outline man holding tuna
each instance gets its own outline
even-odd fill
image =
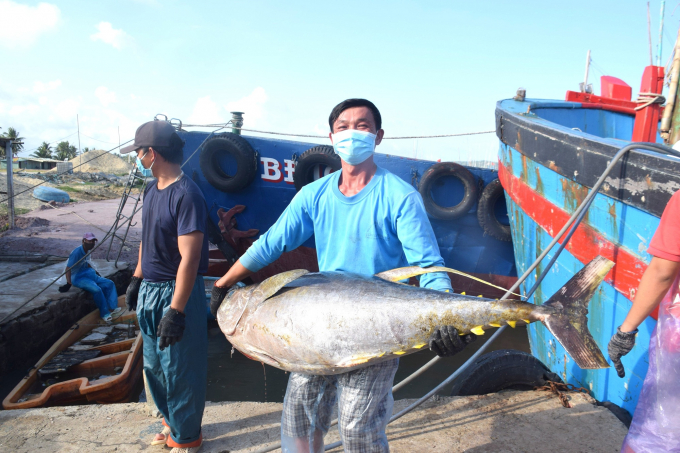
[[[444,266],[435,236],[426,214],[422,199],[416,190],[401,179],[376,165],[373,158],[375,148],[383,139],[380,113],[373,103],[364,99],[348,99],[337,105],[329,116],[330,136],[335,151],[342,159],[342,169],[303,187],[273,226],[253,244],[225,276],[216,282],[211,299],[211,310],[215,313],[231,286],[276,260],[283,252],[294,250],[314,234],[320,271],[342,271],[369,275],[404,266]],[[323,438],[330,426],[332,407],[338,402],[339,429],[345,452],[389,452],[385,429],[392,412],[393,400],[391,389],[398,364],[398,358],[337,375],[321,376],[291,373],[284,401],[282,420],[282,451],[287,452],[322,452],[324,448]],[[435,330],[429,347],[440,356],[449,356],[458,352],[474,339],[474,335],[459,336],[454,327],[443,326]],[[451,283],[446,273],[433,273],[420,276],[420,285],[434,290],[451,291]]]

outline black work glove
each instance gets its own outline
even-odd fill
[[[66,284],[61,286],[58,288],[59,292],[64,293],[68,291],[71,287],[72,286],[70,283],[66,283]]]
[[[217,312],[224,299],[231,289],[233,287],[219,287],[216,285],[214,285],[212,290],[210,302],[210,310],[211,314],[215,317],[217,316]]]
[[[439,356],[442,357],[452,356],[461,351],[470,343],[476,340],[477,336],[471,333],[462,336],[458,334],[458,330],[452,326],[439,326],[433,333],[429,341],[429,348]]]
[[[126,305],[128,310],[135,311],[137,307],[138,295],[140,286],[143,280],[143,278],[133,276],[127,288],[126,293]]]
[[[160,350],[164,350],[167,347],[181,341],[185,327],[185,314],[178,311],[170,307],[162,318],[157,329],[157,337],[159,337],[159,346]]]
[[[630,332],[622,332],[619,325],[616,333],[612,337],[608,345],[608,354],[612,361],[619,377],[622,378],[625,376],[625,371],[620,359],[631,351],[635,344],[635,336],[638,332],[637,330]]]

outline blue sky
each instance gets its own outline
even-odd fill
[[[76,114],[80,121],[82,147],[109,148],[117,144],[119,128],[122,142],[132,138],[137,126],[160,112],[195,125],[229,120],[229,110],[245,110],[245,127],[303,134],[328,134],[327,116],[334,105],[349,97],[367,97],[381,109],[386,136],[449,134],[493,130],[495,101],[513,96],[519,86],[526,88],[528,97],[563,99],[567,89],[576,90],[583,77],[587,49],[591,49],[594,65],[590,79],[599,94],[599,76],[603,73],[627,80],[636,95],[644,66],[649,64],[646,1],[417,1],[238,1],[190,2],[147,0],[29,2],[0,0],[0,62],[0,128],[16,127],[26,139],[25,150],[30,151],[44,141],[53,142],[65,137],[77,146]],[[495,134],[474,137],[384,141],[377,151],[431,159],[496,159],[497,145]],[[662,65],[668,60],[680,21],[680,8],[671,0],[666,7]],[[651,0],[652,36],[656,54],[660,0]]]

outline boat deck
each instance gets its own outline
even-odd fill
[[[569,394],[573,408],[564,408],[554,395],[541,391],[509,391],[491,395],[432,399],[387,427],[391,452],[430,451],[465,452],[508,451],[528,452],[563,451],[613,452],[619,450],[627,431],[626,427],[605,408],[596,406],[593,399],[583,394]],[[148,444],[153,435],[162,429],[160,419],[149,417],[145,403],[60,407],[0,412],[0,444],[7,450],[18,452],[57,452],[74,451],[105,452],[160,451]],[[207,405],[203,421],[205,441],[202,452],[247,452],[278,441],[282,403],[267,403],[226,402]],[[338,440],[337,429],[333,428],[326,437],[327,444]],[[395,412],[407,406],[412,400],[395,401]],[[341,452],[341,447],[330,451]]]

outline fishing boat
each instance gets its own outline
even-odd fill
[[[670,99],[664,113],[661,96],[664,80],[664,67],[648,66],[644,71],[640,90],[641,98],[633,102],[631,87],[616,77],[603,76],[601,82],[602,94],[568,91],[564,101],[526,98],[526,93],[520,90],[514,98],[498,101],[496,108],[496,131],[499,142],[499,178],[505,190],[518,272],[522,274],[534,262],[577,209],[617,152],[624,146],[633,142],[662,142],[658,127],[662,112],[666,125],[671,116],[672,107]],[[629,311],[641,278],[651,259],[647,250],[668,200],[680,186],[680,160],[662,152],[634,150],[623,157],[608,176],[572,238],[532,297],[534,303],[541,304],[595,256],[603,255],[616,264],[590,303],[588,326],[600,348],[605,352],[610,339]],[[546,328],[536,323],[527,327],[532,354],[566,382],[588,389],[597,400],[612,402],[633,414],[648,366],[647,350],[656,321],[655,312],[639,328],[635,349],[623,359],[627,375],[621,380],[613,368],[605,370],[581,370]],[[523,284],[524,293],[533,286],[555,248]]]
[[[99,328],[111,328],[124,333],[133,333],[138,327],[136,313],[125,310],[125,295],[118,298],[118,304],[123,310],[114,316],[113,325],[108,325],[100,318],[99,310],[95,310],[82,318],[63,335],[55,343],[28,372],[3,401],[3,409],[23,409],[61,405],[70,405],[88,403],[115,403],[128,402],[140,393],[142,386],[142,338],[140,333],[119,341],[98,345],[77,345]],[[64,353],[81,354],[92,357],[71,366],[64,366],[59,362],[55,363],[54,358],[69,356]],[[117,324],[124,329],[116,329]]]
[[[181,138],[185,141],[183,171],[197,183],[206,198],[209,209],[209,238],[220,249],[211,251],[211,265],[208,275],[221,276],[252,243],[272,226],[295,195],[304,185],[341,168],[340,160],[331,146],[295,141],[241,135],[242,116],[237,111],[232,123],[237,126],[230,132],[210,133],[186,130],[178,120],[172,120]],[[374,158],[377,165],[395,174],[419,190],[423,198],[444,260],[447,265],[504,288],[511,286],[517,278],[503,191],[495,169],[467,167],[450,162],[435,162],[377,153]],[[297,249],[283,254],[278,260],[252,276],[253,282],[258,282],[278,273],[294,269],[318,270],[314,240],[312,237]],[[451,274],[454,290],[496,297],[503,292],[471,279]]]

